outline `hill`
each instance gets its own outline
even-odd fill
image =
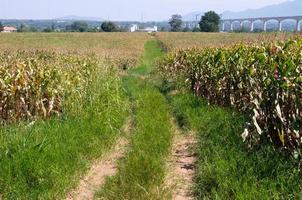
[[[264,17],[288,16],[298,16],[302,15],[302,0],[290,0],[283,3],[272,5],[267,6],[257,9],[250,9],[238,12],[228,11],[224,11],[222,14],[222,18],[225,19],[249,18]],[[196,11],[183,15],[183,20],[186,21],[195,21],[196,19],[196,15],[200,14],[198,15],[199,19],[203,14],[204,13],[200,11]]]
[[[227,11],[222,14],[224,19],[246,18],[263,17],[287,16],[295,16],[302,15],[302,1],[300,0],[296,0],[294,1],[289,1],[279,4],[267,6],[259,9],[250,9],[243,11],[239,12],[235,12]]]
[[[67,16],[56,19],[57,20],[61,20],[76,21],[104,21],[104,19],[96,17],[86,17],[78,16],[70,15],[72,16]]]
[[[203,14],[204,16],[204,13],[199,11],[194,11],[196,12],[192,12],[182,16],[183,17],[183,21],[196,21],[196,16],[198,20],[200,19]]]

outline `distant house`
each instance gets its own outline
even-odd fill
[[[141,29],[139,29],[138,25],[134,24],[130,27],[130,32],[146,32],[150,33],[159,31],[158,30],[158,27],[156,26],[152,27],[148,27]]]
[[[3,26],[0,31],[3,32],[8,33],[15,32],[18,30],[14,27],[10,26]]]
[[[150,33],[155,32],[159,31],[158,30],[158,27],[156,26],[152,27],[147,27],[141,30],[141,31]]]
[[[130,27],[130,32],[135,32],[139,29],[138,25],[134,24]]]

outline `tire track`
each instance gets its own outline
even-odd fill
[[[101,158],[95,162],[85,176],[81,180],[77,188],[70,192],[65,200],[92,200],[96,191],[105,183],[106,178],[115,175],[117,172],[117,165],[119,160],[124,157],[127,147],[129,143],[127,136],[129,136],[132,131],[133,127],[133,118],[132,116],[127,119],[123,129],[125,136],[119,138],[114,147]]]

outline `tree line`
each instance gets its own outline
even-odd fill
[[[83,21],[75,21],[71,24],[67,25],[63,28],[58,29],[54,23],[47,27],[39,27],[39,29],[35,27],[28,26],[22,23],[17,27],[18,32],[36,32],[40,31],[45,32],[65,31],[66,32],[125,32],[129,30],[125,27],[121,27],[111,21],[106,21],[101,23],[100,26],[95,26],[93,27],[89,26],[87,22]],[[213,11],[206,12],[202,17],[198,23],[198,26],[196,26],[192,29],[183,26],[184,24],[183,20],[181,15],[177,14],[172,15],[169,21],[169,25],[160,29],[160,30],[165,31],[178,32],[182,31],[205,32],[218,32],[219,28],[220,16]],[[3,26],[0,21],[0,31]]]
[[[54,23],[50,26],[46,27],[40,27],[38,28],[33,26],[29,26],[22,23],[21,24],[17,26],[17,32],[54,32],[58,31],[69,32],[120,32],[127,31],[110,21],[106,21],[100,24],[100,27],[93,27],[89,26],[87,22],[83,21],[75,21],[71,24],[64,27],[66,28],[62,30],[61,28],[59,31]],[[0,20],[0,31],[2,30],[4,26]]]
[[[71,24],[72,25],[66,26],[66,31],[77,32],[122,32],[123,30],[117,26],[114,22],[108,21],[103,22],[100,27],[96,27],[90,28],[89,27],[87,23],[82,21],[76,21]]]
[[[202,16],[198,24],[199,26],[194,27],[193,30],[195,32],[218,32],[219,30],[220,17],[217,13],[213,11],[209,11]],[[187,27],[183,28],[183,23],[182,16],[178,14],[173,14],[169,21],[172,33],[173,32],[187,31],[189,30]]]

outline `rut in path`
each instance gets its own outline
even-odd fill
[[[174,133],[174,137],[172,147],[172,154],[169,161],[169,170],[168,174],[166,178],[166,183],[172,192],[172,200],[192,200],[194,199],[193,195],[191,191],[193,186],[193,180],[195,176],[196,168],[197,155],[193,152],[196,144],[196,140],[194,132],[183,133],[179,128],[174,119],[172,121]]]
[[[133,124],[133,118],[129,117],[124,125],[123,130],[126,136],[122,137],[116,142],[115,146],[100,159],[93,164],[88,172],[81,180],[77,188],[68,194],[66,200],[92,200],[96,191],[100,189],[100,187],[104,184],[107,177],[115,175],[117,172],[117,168],[118,160],[124,157],[125,152],[127,147],[129,143],[127,137],[131,133]]]

